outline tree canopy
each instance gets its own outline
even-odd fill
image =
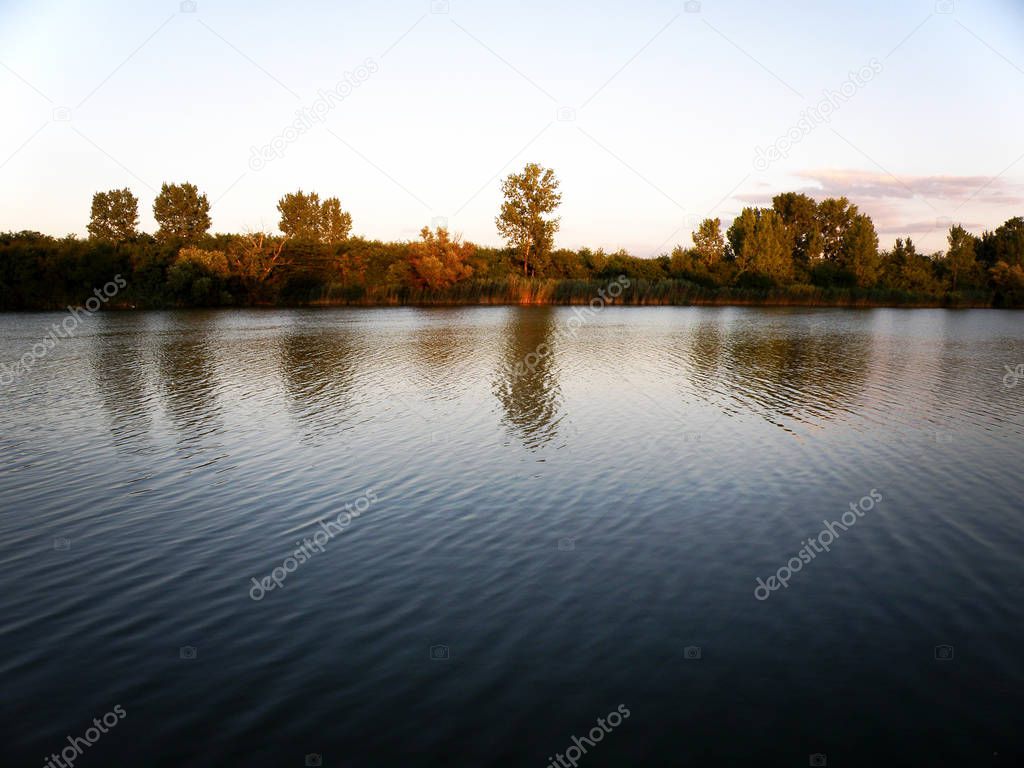
[[[542,270],[553,246],[554,236],[559,227],[560,219],[547,217],[557,209],[561,202],[561,195],[558,191],[559,183],[553,171],[534,163],[528,163],[522,173],[509,175],[502,184],[504,201],[496,221],[498,231],[520,255],[524,275],[535,274]]]
[[[669,254],[643,259],[623,251],[553,249],[561,198],[555,173],[534,163],[502,180],[504,199],[495,222],[508,247],[473,245],[443,227],[423,229],[417,241],[388,243],[351,236],[352,218],[335,196],[322,201],[316,192],[290,192],[278,201],[282,237],[266,233],[210,234],[209,203],[193,184],[164,184],[153,206],[160,229],[152,236],[138,231],[138,200],[129,189],[104,190],[93,195],[87,241],[73,236],[57,239],[34,232],[0,233],[0,310],[54,308],[76,301],[84,285],[106,283],[115,273],[127,276],[128,285],[117,299],[139,307],[317,303],[492,302],[588,300],[606,281],[625,275],[632,283],[624,300],[645,303],[828,303],[976,306],[1024,306],[1024,217],[1015,217],[977,236],[958,223],[948,228],[946,250],[923,255],[910,237],[896,239],[891,249],[881,250],[873,220],[845,197],[817,200],[797,191],[775,195],[771,207],[745,207],[724,233],[721,219],[703,219],[692,233],[693,246],[676,245]]]
[[[342,210],[339,199],[335,197],[329,198],[321,202],[318,194],[314,192],[307,194],[301,190],[284,195],[279,201],[277,207],[280,214],[279,228],[287,237],[301,242],[334,244],[342,242],[348,237],[352,226],[351,214]]]
[[[129,240],[136,236],[139,222],[138,200],[128,188],[95,193],[92,200],[90,223],[87,228],[90,236],[97,240],[117,243]]]
[[[153,214],[159,226],[156,237],[159,241],[168,242],[195,243],[211,228],[210,205],[205,194],[200,194],[196,186],[186,182],[182,184],[163,184],[153,206]]]

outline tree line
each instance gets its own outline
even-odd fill
[[[818,199],[793,191],[774,196],[771,207],[745,207],[726,230],[719,218],[703,219],[692,234],[693,247],[678,246],[657,258],[640,258],[621,251],[555,248],[561,192],[554,171],[532,163],[502,181],[503,202],[494,222],[507,246],[497,249],[466,242],[443,227],[425,227],[413,242],[382,242],[352,236],[352,218],[337,199],[299,190],[278,200],[279,233],[211,234],[210,202],[193,183],[163,184],[152,208],[158,231],[149,234],[139,231],[139,200],[128,188],[98,192],[93,196],[87,238],[54,238],[36,232],[0,233],[0,310],[56,308],[75,303],[114,274],[124,275],[129,287],[117,297],[122,306],[143,307],[439,303],[576,302],[590,299],[595,284],[623,274],[631,279],[631,289],[621,300],[630,303],[759,303],[966,306],[1024,306],[1024,217],[1012,218],[994,230],[976,236],[957,223],[948,228],[946,250],[921,254],[910,237],[896,239],[891,248],[882,250],[873,220],[845,197]]]

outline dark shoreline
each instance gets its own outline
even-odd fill
[[[239,305],[198,306],[193,305],[136,307],[130,306],[106,306],[100,312],[119,313],[178,311],[230,311],[253,310],[269,311],[307,309],[316,310],[341,309],[440,309],[500,307],[534,308],[555,307],[587,307],[587,302],[449,302],[422,302],[324,302]],[[896,303],[857,301],[838,303],[767,301],[733,301],[665,302],[617,302],[604,304],[601,308],[681,308],[692,307],[715,308],[753,308],[780,309],[784,308],[865,310],[872,309],[936,309],[959,310],[985,309],[992,310],[1020,310],[1024,307],[987,304],[950,304],[937,302],[925,303]],[[60,307],[0,310],[0,314],[21,315],[42,314],[69,311],[67,306]]]

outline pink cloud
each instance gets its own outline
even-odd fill
[[[940,175],[895,177],[886,173],[851,169],[816,169],[799,172],[794,176],[808,183],[785,189],[804,193],[818,200],[828,197],[846,197],[864,213],[871,216],[880,235],[897,236],[913,235],[935,247],[943,247],[949,226],[955,222],[976,233],[997,225],[1024,206],[1024,185],[1009,179],[997,177]],[[745,204],[770,207],[773,195],[759,185],[749,193],[736,194],[735,199]]]
[[[1020,185],[999,177],[934,175],[930,176],[894,176],[886,173],[844,169],[823,169],[799,172],[796,176],[811,182],[812,186],[803,190],[830,197],[846,196],[853,201],[878,198],[908,199],[918,197],[928,200],[942,200],[960,203],[970,199],[999,204],[1023,204],[1024,200]]]

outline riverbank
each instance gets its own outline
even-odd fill
[[[547,280],[515,278],[509,280],[472,282],[444,291],[413,290],[407,289],[366,291],[357,289],[327,290],[306,300],[274,305],[327,307],[348,306],[584,306],[588,305],[665,306],[782,306],[871,308],[892,307],[921,308],[987,308],[1008,306],[993,293],[986,291],[961,292],[932,295],[875,289],[823,287],[804,285],[764,288],[713,287],[682,280],[611,279],[607,280]],[[610,295],[608,288],[614,282],[621,288],[617,295]]]

